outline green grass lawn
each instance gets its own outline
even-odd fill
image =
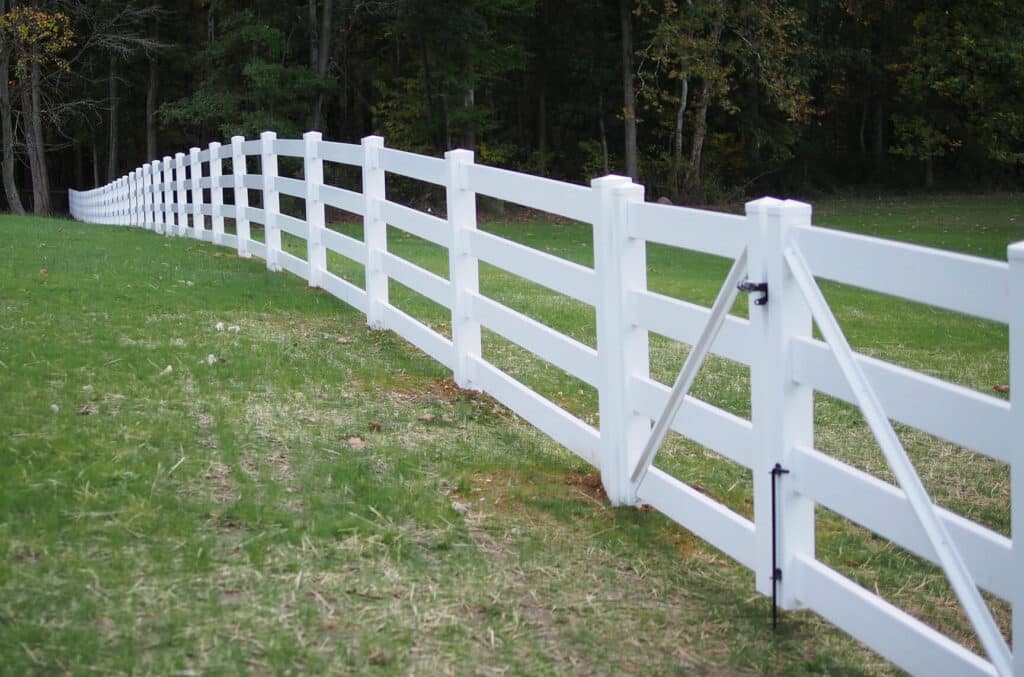
[[[607,507],[593,470],[488,398],[452,388],[449,373],[390,332],[370,332],[360,314],[289,274],[269,274],[260,260],[241,260],[225,248],[135,230],[3,216],[0,232],[0,673],[105,672],[493,673],[698,672],[877,674],[893,668],[810,612],[790,613],[773,633],[768,600],[754,593],[752,574],[656,513]],[[855,348],[988,392],[1007,379],[1006,328],[830,284],[824,288]],[[1013,196],[832,202],[816,206],[816,223],[1003,258],[1007,242],[1024,238],[1024,206]],[[939,570],[821,510],[817,544],[822,559],[945,631],[970,641],[971,632]],[[1009,530],[1008,472],[1000,465],[910,430],[900,432],[936,500],[1002,532]],[[481,283],[484,292],[593,346],[593,310],[484,265]],[[749,515],[750,473],[679,437],[671,437],[657,464]],[[597,423],[594,390],[489,333],[484,346],[486,357],[583,418]],[[884,462],[856,410],[821,396],[815,404],[819,447],[886,478]],[[651,288],[710,304],[730,262],[650,247]],[[483,228],[582,263],[591,261],[589,228],[573,223],[488,223]],[[694,393],[739,414],[749,413],[748,376],[742,366],[713,358],[699,379]],[[392,250],[442,275],[448,271],[443,250],[392,230]],[[392,282],[392,302],[446,333],[448,320],[443,310]],[[652,372],[670,384],[687,347],[652,336]],[[362,285],[361,272],[332,254],[330,268]],[[1008,628],[1008,606],[996,604],[997,619]]]

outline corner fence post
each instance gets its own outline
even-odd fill
[[[1024,452],[1024,375],[1024,241],[1010,244],[1007,251],[1009,270],[1009,378],[1012,430],[1010,434],[1015,443],[1016,453],[1010,467],[1011,529],[1012,559],[1011,571],[1024,572]],[[1019,580],[1012,601],[1012,630],[1013,646],[1012,663],[1014,675],[1024,676],[1024,583]]]
[[[150,163],[151,171],[151,186],[153,206],[154,231],[159,234],[163,234],[163,224],[165,215],[163,209],[163,202],[162,165],[160,160],[155,160]]]
[[[232,148],[232,171],[234,183],[234,200],[236,235],[237,251],[239,257],[246,258],[251,258],[248,245],[250,237],[250,224],[247,212],[249,206],[248,201],[248,190],[245,185],[246,167],[246,159],[242,147],[244,140],[244,136],[235,136],[231,138]]]
[[[204,217],[202,213],[203,194],[201,184],[202,172],[200,158],[200,149],[192,146],[189,151],[189,165],[191,196],[193,231],[193,237],[199,240],[203,239],[205,227],[204,222]]]
[[[184,153],[179,151],[175,156],[176,193],[177,217],[177,235],[183,237],[187,235],[188,227],[188,216],[189,210],[185,172]]]
[[[813,391],[809,386],[796,384],[791,377],[790,347],[794,338],[812,336],[812,317],[809,309],[783,258],[783,252],[792,243],[791,230],[797,226],[809,226],[811,222],[811,205],[800,202],[763,198],[745,204],[750,227],[748,276],[751,283],[767,282],[768,302],[758,306],[756,293],[749,295],[750,343],[753,349],[750,371],[752,419],[755,447],[752,460],[755,534],[755,582],[758,592],[775,597],[783,610],[799,608],[791,563],[796,554],[815,555],[814,503],[791,490],[790,476],[792,452],[796,446],[813,446]]]
[[[215,244],[219,245],[223,244],[224,224],[224,219],[222,211],[223,203],[223,189],[221,185],[222,170],[221,147],[220,142],[211,142],[208,147],[210,156],[209,163],[209,173],[211,181],[211,221],[212,239]]]
[[[471,296],[479,293],[479,269],[478,260],[470,254],[470,238],[477,227],[476,194],[468,188],[468,172],[474,161],[474,154],[471,150],[458,149],[444,153],[447,164],[447,182],[446,191],[447,215],[451,238],[449,256],[449,276],[452,294],[451,321],[452,340],[455,355],[454,380],[459,387],[469,389],[474,388],[471,358],[481,356],[481,324],[472,317],[471,306]]]
[[[646,377],[649,372],[649,347],[647,331],[632,323],[628,310],[628,293],[633,290],[646,288],[646,242],[628,236],[628,204],[644,201],[644,189],[624,177],[611,175],[592,180],[591,184],[595,198],[593,224],[594,262],[598,288],[596,311],[598,362],[599,366],[600,464],[602,483],[612,505],[634,505],[637,501],[635,484],[629,479],[650,432],[650,419],[636,414],[630,402],[630,382],[633,376]]]
[[[386,198],[385,172],[381,165],[381,154],[384,144],[384,138],[377,136],[368,136],[361,140],[363,153],[362,184],[364,203],[364,240],[366,248],[365,277],[365,288],[367,296],[367,322],[372,329],[385,329],[384,310],[389,302],[388,278],[383,269],[383,253],[387,251],[387,224],[381,217],[381,204]]]
[[[169,156],[164,156],[162,166],[162,177],[164,197],[163,202],[163,215],[164,235],[169,237],[174,234],[175,221],[174,210],[175,206],[174,201],[172,164],[172,158]]]
[[[305,213],[308,228],[307,243],[307,257],[309,269],[308,280],[309,287],[322,287],[323,273],[327,269],[326,256],[326,248],[323,241],[326,224],[324,206],[320,199],[320,188],[324,182],[323,161],[320,154],[321,132],[310,131],[303,134],[304,152]]]
[[[263,199],[266,257],[266,264],[268,271],[281,271],[278,254],[281,249],[281,233],[278,221],[278,215],[280,211],[279,193],[275,187],[278,170],[277,156],[274,147],[277,136],[274,131],[264,131],[261,135],[261,171],[263,178]]]

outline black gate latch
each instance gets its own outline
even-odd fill
[[[767,282],[755,283],[745,279],[737,285],[738,290],[748,293],[755,292],[763,294],[760,298],[755,299],[754,304],[757,305],[766,305],[768,301],[768,286]]]

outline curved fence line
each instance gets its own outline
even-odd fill
[[[288,270],[366,314],[371,328],[392,330],[450,369],[459,387],[483,390],[597,468],[612,504],[648,503],[756,573],[755,588],[785,609],[811,608],[911,673],[1024,674],[1024,648],[1011,653],[976,592],[979,587],[1013,604],[1013,636],[1024,642],[1024,538],[1011,539],[843,463],[814,448],[813,393],[819,391],[862,407],[874,430],[898,421],[1010,465],[1012,526],[1019,537],[1024,512],[1024,242],[1010,246],[1008,263],[815,228],[807,204],[765,198],[748,203],[745,216],[644,203],[643,188],[615,175],[581,186],[475,164],[472,151],[452,150],[439,159],[386,148],[381,137],[366,137],[358,144],[326,142],[315,131],[287,141],[267,131],[257,139],[236,138],[150,162],[100,189],[69,192],[71,214],[81,221],[142,228],[168,236],[190,237],[233,248],[239,256],[264,258],[269,271]],[[813,280],[825,278],[1009,325],[1010,402],[850,351],[842,336],[823,341],[813,337],[811,317],[831,317]],[[981,657],[820,562],[815,556],[814,506],[823,505],[925,559],[941,564],[960,595],[988,656]],[[647,289],[646,242],[745,260],[751,293],[749,321]],[[750,366],[752,418],[743,419],[688,394],[684,378],[671,391],[649,375],[649,330]],[[753,472],[753,520],[739,514],[646,461],[658,451],[655,444],[641,460],[654,420]],[[595,265],[585,267],[478,230],[476,201],[481,194],[592,224]],[[480,293],[480,260],[595,308],[598,347],[592,348]],[[600,427],[579,419],[485,359],[480,345],[484,327],[597,389]],[[448,249],[449,275],[441,277],[387,251],[389,225]],[[386,199],[387,176],[409,177],[444,189],[447,209],[444,219]],[[390,304],[389,280],[394,280],[451,311],[451,338]],[[338,208],[363,218],[363,241],[326,228],[325,208]],[[324,162],[360,168],[360,192],[330,185],[324,181]],[[364,266],[365,284],[360,288],[327,268],[328,250]],[[911,485],[916,474],[898,441],[879,439]],[[279,176],[278,158],[301,159],[303,179]],[[282,249],[281,232],[306,241],[304,258]],[[303,219],[281,212],[281,195],[302,200]],[[252,224],[263,226],[263,242],[252,238]]]

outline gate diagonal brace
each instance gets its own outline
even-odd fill
[[[748,250],[744,248],[735,261],[711,309],[707,323],[686,359],[677,377],[663,411],[654,426],[643,451],[630,477],[631,482],[638,484],[643,480],[664,440],[670,426],[681,406],[695,379],[697,373],[722,327],[739,290],[741,277],[746,274]]]

